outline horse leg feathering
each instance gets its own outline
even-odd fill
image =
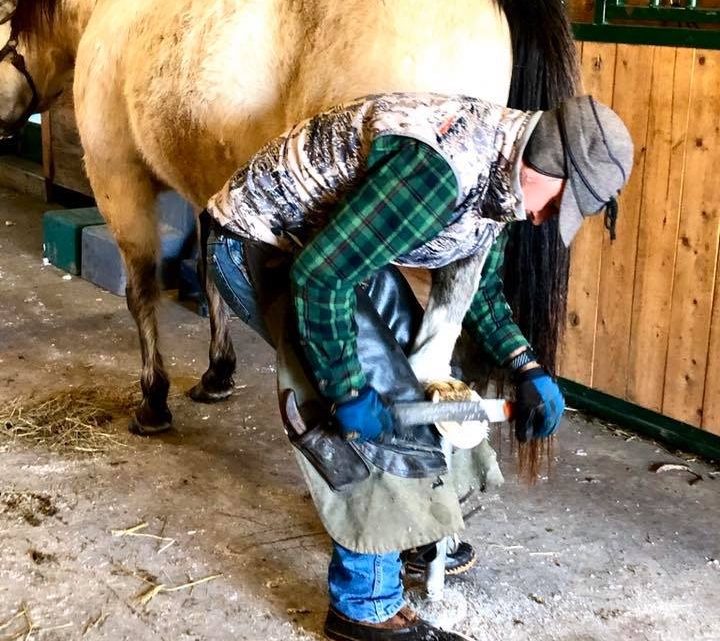
[[[165,371],[162,357],[158,348],[158,333],[155,309],[159,293],[159,289],[156,274],[157,264],[154,256],[144,255],[123,243],[121,247],[125,260],[128,276],[128,284],[126,289],[127,305],[137,325],[141,348],[142,358],[141,387],[144,398],[131,419],[131,431],[144,436],[169,429],[172,422],[172,416],[167,405],[167,400],[169,389],[169,379]]]
[[[211,403],[220,401],[230,396],[234,389],[233,375],[236,367],[236,357],[229,331],[229,318],[226,305],[212,278],[208,276],[203,250],[198,261],[198,274],[204,290],[208,304],[211,330],[211,339],[209,351],[209,367],[195,386],[188,391],[189,397],[196,402]]]

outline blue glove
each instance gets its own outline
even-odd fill
[[[334,415],[341,432],[346,440],[359,440],[376,439],[383,433],[392,432],[394,425],[393,418],[380,396],[372,387],[368,386],[362,389],[357,397],[336,405]]]
[[[517,439],[522,442],[534,439],[539,439],[548,437],[554,433],[559,425],[565,406],[564,398],[556,382],[547,373],[543,368],[539,367],[519,373],[515,410],[515,430]]]

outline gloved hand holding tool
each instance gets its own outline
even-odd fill
[[[521,442],[546,438],[552,435],[558,427],[565,408],[564,398],[555,380],[542,368],[538,366],[517,373],[517,397],[513,407],[516,437]],[[335,406],[334,416],[341,433],[346,440],[355,441],[375,440],[385,433],[391,433],[397,420],[404,425],[407,421],[406,416],[394,417],[403,404],[391,410],[372,387],[368,386],[361,390],[358,395]],[[434,410],[428,404],[427,411],[436,411],[443,407],[447,410],[448,404],[443,402]],[[417,406],[426,406],[424,402]]]
[[[393,419],[387,407],[377,391],[369,386],[365,386],[358,395],[335,405],[334,416],[343,437],[350,441],[364,441],[370,439],[376,439],[384,433],[392,432],[394,424]]]

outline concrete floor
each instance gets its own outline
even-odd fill
[[[324,577],[329,547],[283,435],[275,409],[273,353],[239,323],[233,325],[239,360],[236,395],[224,405],[196,406],[181,394],[205,369],[208,329],[205,321],[167,297],[160,311],[163,351],[173,382],[175,431],[155,439],[142,439],[128,434],[124,420],[112,425],[121,445],[104,455],[57,454],[0,439],[0,639],[214,640],[319,639],[326,606]],[[476,546],[481,561],[470,574],[451,583],[453,597],[467,603],[467,617],[459,628],[476,639],[512,641],[720,640],[720,526],[720,484],[712,467],[691,461],[704,480],[690,486],[687,472],[651,473],[653,463],[682,461],[654,444],[618,432],[576,413],[569,413],[558,439],[553,475],[530,489],[515,482],[510,447],[502,447],[503,468],[509,481],[499,492],[485,495],[464,536]],[[122,300],[42,263],[40,221],[43,204],[0,190],[0,400],[90,383],[127,388],[138,376],[139,357],[134,326]],[[159,594],[145,606],[135,598],[153,584],[176,586],[216,574],[223,576],[194,588]],[[163,552],[164,541],[111,534],[147,521],[146,532],[176,540]],[[24,616],[3,625],[25,606],[36,627],[29,637]]]

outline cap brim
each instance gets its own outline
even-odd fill
[[[559,224],[559,229],[562,241],[566,247],[569,247],[574,237],[583,224],[584,217],[580,209],[575,196],[571,181],[566,181],[560,205]]]

